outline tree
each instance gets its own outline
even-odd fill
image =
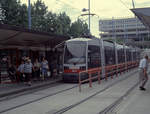
[[[4,12],[5,12],[3,8],[1,7],[1,3],[0,6],[0,22],[2,25],[5,18],[5,16]]]
[[[57,26],[55,25],[59,24],[57,22],[57,15],[55,13],[49,12],[48,13],[46,16],[46,23],[47,25],[45,29],[47,30],[45,31],[52,33],[56,33],[57,30]]]
[[[19,10],[19,14],[18,21],[19,25],[27,28],[28,26],[28,15],[27,6],[24,4],[20,6]]]
[[[67,14],[63,12],[64,13],[60,13],[57,17],[56,22],[57,22],[56,27],[57,27],[56,32],[56,34],[67,35],[68,35],[68,33],[70,29],[71,20],[69,16],[65,15]]]
[[[78,20],[71,24],[71,20],[69,16],[64,12],[57,14],[50,11],[48,11],[48,8],[42,0],[38,0],[32,4],[31,5],[31,19],[32,29],[39,30],[44,32],[48,32],[57,34],[62,35],[70,35],[74,37],[78,37],[84,34],[85,34],[89,33],[87,24],[80,20]],[[0,23],[4,24],[15,25],[25,27],[27,28],[28,26],[28,9],[26,4],[22,4],[21,5],[20,0],[0,0],[0,6],[1,4],[0,13]]]
[[[70,36],[75,37],[79,37],[83,35],[87,35],[89,32],[87,23],[85,23],[79,19],[73,23],[72,24],[69,32]]]
[[[0,0],[1,8],[1,14],[0,19],[1,17],[1,23],[6,24],[13,25],[22,26],[26,26],[27,24],[27,6],[25,4],[21,5],[20,2],[20,0]]]
[[[48,7],[44,4],[46,3],[42,2],[42,0],[37,0],[32,6],[31,4],[31,9],[32,23],[32,29],[37,29],[43,31],[45,31],[47,25],[46,20],[46,18],[45,18],[48,12]]]
[[[46,14],[46,21],[45,21],[47,26],[46,27],[47,32],[49,32],[61,35],[68,35],[68,33],[70,29],[71,20],[69,16],[68,16],[64,13],[56,14],[51,12],[48,12],[47,16]]]

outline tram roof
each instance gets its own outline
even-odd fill
[[[88,45],[99,45],[99,41],[98,43],[97,40],[99,40],[98,37],[96,41],[96,39],[97,38],[92,39],[86,38],[80,37],[82,38],[77,38],[71,39],[65,42],[68,44],[68,42],[71,46],[73,44],[71,43],[77,44],[81,44],[82,42],[82,45],[84,41],[85,42],[84,45],[87,41],[88,43]]]
[[[47,33],[46,32],[42,32],[33,30],[25,29],[20,27],[7,25],[5,24],[0,24],[0,48],[10,48],[14,47],[19,48],[28,48],[33,47],[31,48],[36,48],[36,49],[40,47],[44,48],[43,47],[53,48],[57,45],[65,41],[66,40],[70,39],[70,37],[66,36],[59,35]]]
[[[86,38],[80,37],[82,38],[74,38],[66,41],[66,42],[75,41],[89,41],[93,39]]]
[[[98,41],[96,40],[101,40],[99,38],[95,38],[91,39],[87,38],[76,38],[72,39],[65,41],[68,43],[75,42],[79,43],[80,41],[83,42],[88,42],[89,45],[100,45]],[[110,41],[104,40],[104,46],[110,47],[114,47],[114,43]],[[120,49],[124,48],[123,47],[123,45],[117,44],[117,48]],[[128,48],[130,47],[126,46],[124,47]]]

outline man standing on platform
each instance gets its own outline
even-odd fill
[[[27,85],[31,86],[31,78],[32,70],[33,66],[30,59],[29,59],[27,56],[26,61],[24,65],[24,71],[23,69],[25,76],[25,81]]]
[[[139,89],[143,91],[147,90],[144,88],[144,87],[148,80],[148,76],[147,72],[148,68],[148,56],[147,55],[142,59],[140,60],[139,69],[139,75],[140,85]]]

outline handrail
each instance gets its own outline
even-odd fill
[[[95,68],[85,71],[87,70],[79,72],[79,90],[81,93],[81,84],[85,82],[89,81],[89,87],[92,87],[92,80],[97,78],[98,80],[99,85],[100,83],[100,78],[101,68],[99,67],[100,68]],[[89,74],[89,78],[84,80],[81,80],[81,74],[84,73],[88,73]],[[93,77],[90,75],[93,73],[98,73],[98,75]]]
[[[81,84],[85,82],[89,82],[89,87],[92,87],[92,80],[97,79],[98,79],[98,83],[100,84],[101,80],[101,78],[104,78],[100,76],[101,72],[102,72],[102,68],[100,67],[97,68],[94,68],[92,69],[79,72],[79,90],[81,93]],[[111,79],[113,79],[114,72],[115,73],[117,77],[119,72],[120,74],[126,71],[128,71],[133,68],[138,66],[138,61],[135,61],[133,62],[122,63],[117,65],[113,65],[105,66],[105,77],[104,77],[107,82],[108,75],[111,75]],[[88,78],[83,80],[81,80],[81,77],[83,73],[87,73],[88,74]],[[92,74],[96,73],[95,74],[97,73],[97,76],[92,77]]]

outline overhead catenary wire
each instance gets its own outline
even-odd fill
[[[74,9],[79,10],[77,11],[81,12],[80,9],[77,8],[73,6],[66,2],[60,0],[56,0],[56,4],[59,3],[67,5],[73,8]]]
[[[126,3],[121,0],[118,0],[128,9],[130,9],[126,4]]]

